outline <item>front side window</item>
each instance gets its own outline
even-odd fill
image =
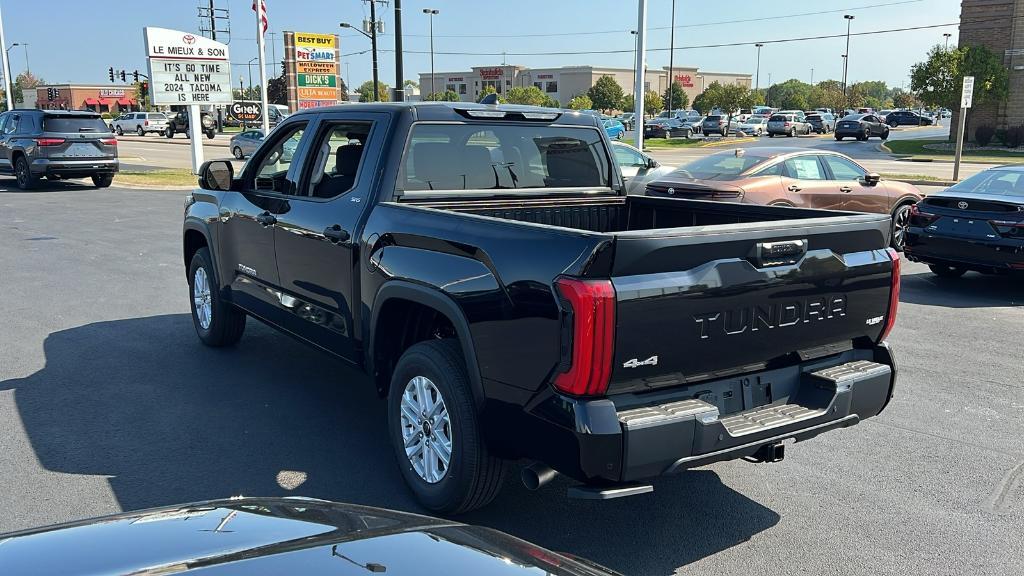
[[[9,117],[7,122],[4,128],[4,135],[15,133],[20,122],[20,115],[14,114]]]
[[[615,156],[617,161],[620,166],[626,166],[647,167],[647,160],[641,153],[631,148],[624,146],[613,146]]]
[[[305,122],[294,125],[290,126],[277,137],[272,145],[261,149],[262,155],[255,173],[255,189],[279,193],[288,193],[287,175],[306,126]]]
[[[834,180],[859,180],[866,172],[853,162],[839,156],[825,155],[824,159],[829,168],[832,173]]]
[[[405,191],[523,189],[591,187],[610,187],[610,161],[599,131],[590,128],[535,126],[517,124],[501,125],[459,124],[424,124],[414,126],[405,155],[398,188]]]
[[[348,192],[354,187],[359,169],[363,162],[364,145],[368,137],[371,125],[364,122],[342,122],[330,124],[320,131],[320,136],[313,150],[317,151],[311,169],[311,174],[306,194],[315,198],[332,198]]]
[[[800,156],[785,160],[785,166],[790,177],[803,180],[826,180],[825,176],[816,156]]]

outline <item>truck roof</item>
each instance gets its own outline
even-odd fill
[[[419,120],[457,121],[466,120],[468,115],[464,111],[476,110],[514,113],[557,114],[555,118],[549,119],[554,123],[566,125],[598,126],[599,119],[594,115],[573,110],[550,108],[535,106],[511,104],[492,105],[469,102],[451,102],[431,101],[429,102],[386,102],[349,104],[317,108],[297,111],[292,117],[323,112],[352,112],[354,106],[358,106],[360,110],[370,112],[383,112],[396,115],[412,111]],[[489,119],[480,116],[479,120]]]

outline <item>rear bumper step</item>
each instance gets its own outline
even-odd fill
[[[717,461],[756,456],[762,448],[788,439],[803,440],[832,429],[850,426],[881,411],[891,395],[894,370],[891,366],[868,360],[852,360],[839,365],[800,373],[795,392],[768,405],[721,417],[716,406],[697,398],[620,411],[617,415],[623,432],[623,457],[622,480],[631,481],[663,474],[668,474]]]

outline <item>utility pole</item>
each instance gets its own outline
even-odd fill
[[[210,25],[211,39],[216,41],[217,37],[216,22],[215,13],[214,0],[209,0],[208,6]]]
[[[370,20],[371,30],[370,34],[372,54],[372,76],[374,101],[379,103],[380,99],[378,84],[379,84],[378,75],[377,29],[377,23],[375,5],[377,0],[369,0],[370,6]]]
[[[943,34],[945,41],[945,45],[944,50],[948,52],[948,45],[950,36],[951,38],[951,33],[945,33]]]
[[[844,55],[843,82],[843,88],[844,106],[849,107],[849,101],[847,95],[848,68],[849,52],[850,28],[854,16],[847,14],[843,16],[847,20],[848,28],[846,38],[846,51]]]
[[[634,86],[634,102],[635,140],[636,147],[643,150],[644,109],[644,100],[645,96],[644,87],[645,69],[644,62],[646,47],[646,37],[647,20],[646,16],[647,0],[638,0],[637,44],[635,65],[636,71],[636,80]]]
[[[403,65],[403,45],[401,0],[394,0],[395,55],[396,85],[394,89],[394,101],[401,102],[405,100],[404,74]]]
[[[671,112],[672,108],[674,81],[674,74],[673,70],[674,66],[674,41],[675,17],[674,19],[675,12],[676,0],[672,0],[671,9],[670,34],[670,60],[668,84],[668,102],[666,102],[666,110],[669,111],[669,117],[673,116]]]
[[[813,81],[814,79],[814,68],[811,68],[810,71],[810,83],[813,87],[814,83]]]
[[[630,32],[633,37],[634,42],[633,75],[633,84],[636,85],[637,71],[637,43],[638,39],[636,30],[631,30]]]

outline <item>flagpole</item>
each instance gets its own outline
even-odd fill
[[[267,91],[267,82],[265,62],[265,53],[264,30],[263,19],[266,14],[266,0],[257,0],[259,9],[256,10],[256,21],[259,67],[260,90],[261,96],[262,118],[262,128],[264,134],[269,134],[269,113]]]

